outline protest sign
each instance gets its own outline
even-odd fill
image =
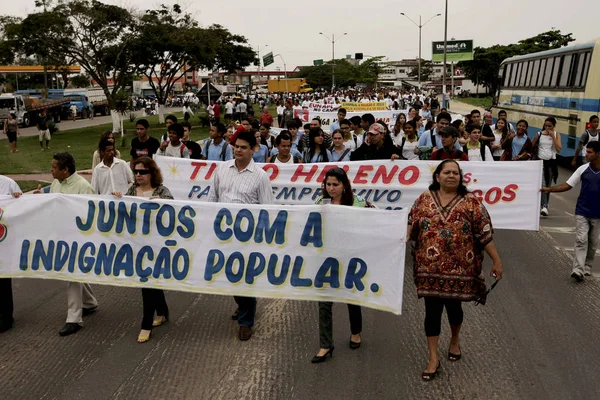
[[[365,112],[374,111],[383,111],[387,110],[387,106],[385,102],[367,102],[363,103],[355,102],[342,102],[341,107],[345,108],[348,112],[355,111]]]
[[[381,121],[389,126],[394,124],[399,113],[407,114],[407,110],[388,110],[384,111],[354,111],[346,113],[346,120],[354,116],[361,116],[367,113],[372,113],[376,121]],[[327,127],[337,121],[337,112],[320,112],[308,110],[308,113],[305,113],[301,116],[304,117],[303,122],[308,122],[315,118],[320,118],[322,126]]]
[[[407,214],[372,209],[340,206],[301,206],[284,208],[280,206],[208,203],[126,197],[121,199],[105,196],[49,194],[16,198],[0,195],[0,277],[38,278],[205,293],[303,300],[337,301],[355,304],[400,314],[403,285]]]
[[[334,112],[338,109],[340,108],[340,104],[327,104],[312,102],[310,102],[307,107],[310,111],[323,112]]]
[[[346,170],[354,191],[380,208],[398,210],[411,207],[419,195],[427,190],[432,180],[432,174],[439,161],[399,161],[374,160],[357,162],[306,164],[262,164],[270,179],[277,204],[311,204],[321,193],[322,182],[328,169],[338,166]],[[494,227],[506,229],[539,230],[539,205],[542,170],[540,161],[525,162],[461,162],[465,183],[468,189],[484,203],[491,215]],[[156,156],[155,158],[162,171],[166,186],[170,189],[176,199],[185,199],[206,201],[211,190],[212,178],[219,162],[194,160]]]

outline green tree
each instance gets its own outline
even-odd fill
[[[80,74],[75,76],[70,79],[71,85],[76,88],[84,88],[90,86],[90,81],[89,77],[83,74]]]
[[[504,59],[516,56],[563,47],[575,40],[571,33],[563,35],[560,30],[553,29],[530,38],[524,39],[515,44],[503,45],[495,45],[487,48],[477,47],[474,50],[474,59],[470,61],[458,62],[457,67],[463,69],[467,78],[477,83],[485,85],[490,91],[490,93],[495,93],[498,85],[498,74],[500,65]]]
[[[421,59],[421,81],[430,81],[433,74],[433,63],[431,60],[427,60]],[[419,71],[418,65],[414,66],[407,74],[408,76],[413,77],[418,77]]]
[[[113,129],[118,130],[120,124],[118,113],[115,108],[117,94],[129,85],[135,68],[131,61],[131,45],[135,28],[135,19],[128,10],[117,6],[105,4],[95,0],[73,0],[67,3],[60,2],[54,3],[47,1],[38,5],[44,9],[30,14],[19,23],[11,25],[11,31],[6,34],[27,55],[34,55],[44,60],[54,61],[59,66],[66,57],[80,65],[84,70],[103,90],[109,102],[113,119]]]
[[[154,10],[148,10],[141,16],[133,45],[133,61],[138,67],[138,72],[148,78],[149,84],[155,93],[160,106],[159,111],[161,120],[163,107],[176,82],[184,77],[186,73],[203,68],[208,69],[224,69],[230,71],[243,68],[251,63],[255,58],[255,53],[250,47],[246,45],[247,41],[243,36],[233,35],[226,29],[218,25],[214,25],[207,28],[201,28],[190,14],[183,13],[179,5],[175,4],[172,8],[162,5]]]
[[[354,86],[358,83],[372,85],[376,83],[382,57],[374,57],[364,61],[359,65],[354,65],[345,59],[337,59],[333,61],[328,61],[322,65],[305,67],[300,70],[297,76],[305,78],[310,85],[316,88],[318,87],[329,88],[332,86],[332,64],[335,63],[335,79],[336,87],[343,87]]]

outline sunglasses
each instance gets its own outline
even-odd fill
[[[146,175],[151,173],[152,172],[148,169],[136,169],[134,170],[133,171],[134,175]]]
[[[484,295],[480,296],[476,299],[474,300],[475,306],[479,305],[480,304],[485,304],[486,300],[487,297],[490,293],[495,287],[498,284],[499,280],[496,280],[492,285],[486,292]]]

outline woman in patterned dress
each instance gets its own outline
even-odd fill
[[[463,176],[459,166],[454,160],[446,160],[439,164],[433,175],[433,184],[415,202],[409,214],[408,237],[414,241],[414,276],[418,297],[425,297],[425,329],[429,351],[429,361],[422,375],[423,380],[430,381],[437,375],[440,365],[437,352],[443,308],[446,308],[452,334],[448,356],[449,361],[458,361],[461,357],[459,334],[463,320],[462,302],[476,300],[485,303],[485,282],[482,274],[483,250],[489,255],[494,263],[490,274],[498,280],[502,278],[502,264],[492,237],[493,231],[490,217],[485,207],[473,194],[469,193],[463,183]]]

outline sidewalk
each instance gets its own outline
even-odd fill
[[[470,104],[464,103],[459,100],[454,99],[450,101],[450,106],[449,111],[452,113],[464,115],[470,114],[472,110],[476,109],[479,110],[482,116],[485,111],[486,110],[482,107],[477,107]]]
[[[42,173],[40,174],[27,174],[5,175],[8,177],[16,181],[20,180],[21,181],[38,181],[51,183],[54,179],[50,173]],[[91,181],[92,170],[90,169],[88,170],[77,171],[78,174],[84,177],[89,181]]]

